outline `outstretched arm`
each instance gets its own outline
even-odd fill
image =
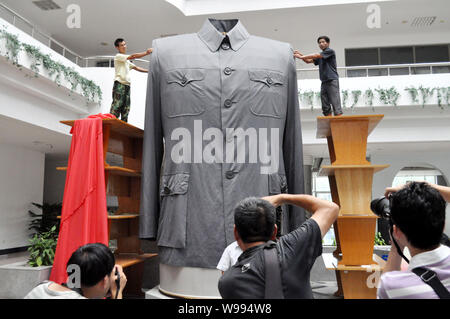
[[[322,238],[328,231],[337,218],[339,213],[339,206],[332,202],[320,199],[310,195],[296,194],[279,194],[274,196],[263,197],[262,199],[266,200],[276,207],[285,204],[295,205],[303,208],[312,213],[311,218],[316,221],[321,231]]]
[[[126,59],[131,60],[132,60],[136,59],[141,58],[148,55],[152,53],[153,49],[151,48],[148,49],[144,52],[140,53],[136,53],[131,55]]]
[[[315,54],[305,55],[301,54],[298,50],[295,50],[294,53],[294,57],[302,60],[307,63],[314,63],[314,60],[317,59],[321,58],[323,57],[319,54]]]
[[[443,186],[434,184],[424,181],[421,181],[425,183],[426,183],[433,188],[437,190],[444,199],[446,202],[450,202],[450,187]],[[385,190],[385,197],[387,197],[392,193],[394,193],[398,191],[403,188],[406,184],[405,185],[401,185],[396,187],[387,187]]]
[[[133,70],[140,71],[138,72],[148,73],[148,70],[140,67],[135,66],[134,68],[133,66]]]

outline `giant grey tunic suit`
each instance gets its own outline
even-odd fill
[[[249,196],[260,197],[284,192],[303,193],[304,189],[301,127],[298,100],[296,71],[292,48],[288,44],[250,35],[239,20],[218,20],[208,19],[198,33],[176,36],[154,40],[148,79],[142,171],[140,226],[140,238],[145,239],[157,239],[161,263],[176,266],[215,268],[225,247],[233,241],[234,208],[238,201]],[[200,123],[203,131],[213,127],[224,133],[222,139],[224,154],[227,144],[234,143],[235,138],[227,133],[227,128],[257,129],[264,128],[268,129],[266,140],[272,150],[279,146],[277,171],[270,174],[261,174],[262,162],[249,162],[249,144],[246,148],[246,163],[225,160],[208,163],[197,160],[210,141],[206,139],[193,140],[192,162],[181,162],[174,160],[172,152],[179,141],[171,135],[178,128],[186,128],[194,137],[194,129]],[[297,207],[286,207],[282,220],[283,233],[299,226],[305,220],[304,211]],[[271,140],[270,129],[278,129],[279,137],[275,142]]]

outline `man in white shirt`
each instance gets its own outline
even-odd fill
[[[127,49],[127,45],[125,40],[119,37],[114,44],[119,53],[115,57],[114,61],[115,69],[115,76],[113,90],[113,101],[111,107],[110,113],[114,115],[118,118],[121,117],[121,120],[127,122],[130,109],[130,70],[134,69],[139,72],[148,73],[148,70],[139,67],[130,62],[130,60],[138,59],[150,54],[154,50],[151,48],[147,49],[145,52],[128,55],[126,53]]]

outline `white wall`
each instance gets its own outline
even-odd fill
[[[29,217],[28,212],[31,202],[42,203],[43,195],[44,165],[45,155],[42,153],[4,144],[0,144],[0,246],[0,250],[4,249],[20,247],[28,245],[29,232],[28,229]]]

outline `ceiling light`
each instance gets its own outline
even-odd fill
[[[34,4],[42,10],[47,11],[52,10],[61,9],[61,7],[53,1],[51,0],[42,0],[38,1],[33,1]]]

